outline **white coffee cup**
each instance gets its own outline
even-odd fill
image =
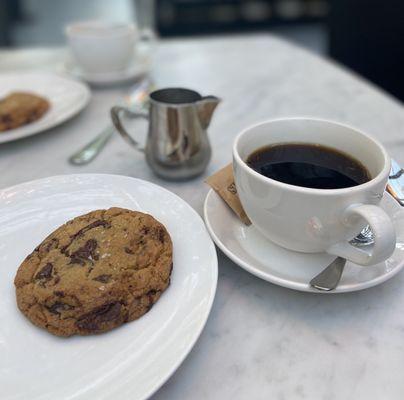
[[[117,72],[125,70],[135,55],[135,46],[139,39],[138,31],[134,24],[126,23],[118,23],[99,21],[84,21],[70,24],[66,27],[66,34],[73,57],[78,65],[87,73],[104,73]]]
[[[390,158],[382,145],[367,135],[354,128],[331,121],[307,118],[287,118],[267,121],[248,128],[241,132],[235,140],[233,148],[233,163],[236,187],[242,204],[253,225],[265,236],[276,244],[289,249],[302,252],[325,252],[345,258],[361,265],[372,265],[387,259],[394,250],[396,241],[394,228],[390,218],[379,205],[383,196],[390,171]],[[350,155],[361,162],[369,171],[372,179],[365,183],[352,187],[340,189],[314,189],[287,184],[265,177],[248,166],[245,161],[252,152],[264,146],[281,143],[305,143],[325,145]],[[370,249],[354,247],[349,243],[366,225],[370,225],[374,235],[375,243]]]

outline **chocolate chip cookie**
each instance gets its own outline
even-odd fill
[[[172,244],[171,239],[165,227],[150,215],[121,208],[111,208],[107,210],[97,210],[73,219],[53,232],[23,261],[18,270],[15,279],[17,302],[20,311],[35,324],[58,336],[86,335],[104,332],[136,319],[148,312],[169,285],[172,268]]]
[[[50,105],[48,101],[42,97],[31,93],[19,92],[14,92],[0,100],[0,132],[13,129],[37,120],[42,117],[45,112],[49,109]]]

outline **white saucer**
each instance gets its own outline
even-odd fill
[[[204,217],[209,233],[219,248],[234,262],[249,272],[263,279],[275,284],[300,291],[322,293],[338,293],[362,290],[379,284],[389,279],[399,272],[404,267],[404,210],[387,192],[382,201],[382,207],[393,218],[397,235],[397,242],[396,249],[391,257],[383,263],[368,267],[364,267],[348,262],[345,268],[340,284],[334,291],[328,292],[319,291],[310,287],[309,281],[330,263],[335,257],[324,253],[320,254],[308,254],[291,251],[283,248],[271,242],[265,238],[252,226],[246,227],[214,191],[210,190],[206,198],[204,206]]]
[[[74,61],[68,60],[64,63],[63,68],[64,72],[72,75],[77,78],[94,85],[102,85],[122,83],[133,80],[145,75],[149,72],[151,65],[151,60],[150,56],[140,55],[138,57],[134,58],[125,70],[112,72],[100,73],[92,73],[83,71]]]

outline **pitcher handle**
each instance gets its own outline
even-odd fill
[[[117,130],[126,141],[132,146],[136,148],[139,152],[144,152],[144,149],[140,147],[139,143],[128,133],[124,127],[120,118],[121,114],[122,114],[130,118],[141,118],[148,119],[148,114],[140,112],[131,110],[125,107],[119,106],[115,106],[111,108],[110,114],[113,124]]]

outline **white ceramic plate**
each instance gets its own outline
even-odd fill
[[[12,141],[33,135],[56,126],[69,119],[78,113],[88,104],[90,97],[90,92],[86,85],[69,78],[49,73],[43,73],[35,72],[29,73],[20,72],[16,73],[0,73],[0,98],[2,98],[11,92],[17,91],[30,92],[45,97],[50,103],[50,109],[38,120],[15,129],[9,130],[4,132],[0,132],[0,143]]]
[[[386,192],[382,202],[382,207],[393,219],[396,230],[397,238],[396,249],[391,257],[384,262],[373,266],[364,267],[348,262],[339,285],[334,291],[326,292],[310,288],[309,281],[327,266],[336,257],[324,253],[320,254],[308,254],[291,251],[274,244],[261,235],[253,226],[246,227],[216,193],[211,189],[205,200],[204,211],[205,222],[211,236],[220,249],[234,262],[249,272],[263,279],[278,285],[301,291],[329,294],[356,291],[368,288],[379,284],[391,278],[404,267],[404,209]]]
[[[66,175],[29,182],[0,191],[0,384],[1,400],[110,399],[118,400],[127,399],[134,400],[145,399],[161,386],[176,369],[191,349],[205,324],[214,298],[217,280],[217,259],[215,249],[202,220],[188,204],[172,193],[151,183],[133,178],[110,175]],[[84,337],[58,338],[31,324],[17,309],[13,281],[17,268],[26,255],[47,235],[57,227],[73,217],[95,209],[106,208],[111,206],[118,206],[146,212],[153,215],[166,226],[173,240],[174,256],[174,267],[170,286],[151,310],[140,319],[104,334]]]

